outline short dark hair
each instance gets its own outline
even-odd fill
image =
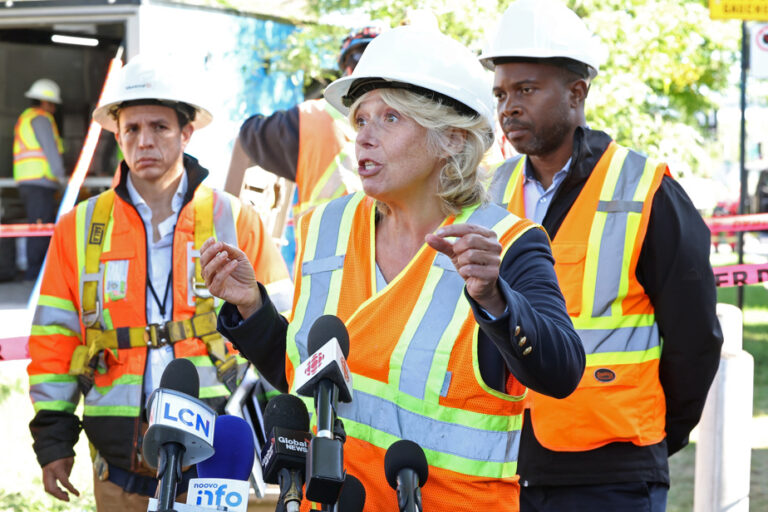
[[[130,106],[149,105],[157,105],[172,108],[176,113],[180,129],[183,128],[194,120],[196,115],[196,109],[187,103],[162,100],[152,99],[137,99],[123,102],[114,106],[109,109],[109,115],[118,123],[119,110]]]
[[[564,57],[541,58],[529,57],[498,57],[491,60],[494,65],[522,62],[526,63],[547,64],[559,68],[567,73],[564,77],[565,82],[570,82],[577,79],[588,79],[590,76],[590,66],[582,62],[572,59]]]

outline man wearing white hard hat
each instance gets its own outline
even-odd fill
[[[333,200],[306,214],[299,222],[301,269],[290,323],[278,314],[269,297],[255,281],[239,251],[224,243],[207,241],[202,250],[203,273],[212,293],[226,300],[219,319],[219,328],[255,364],[261,374],[282,391],[296,390],[300,362],[309,360],[313,325],[325,313],[335,314],[345,325],[349,340],[348,362],[354,389],[351,403],[340,403],[336,411],[348,431],[343,450],[345,470],[359,478],[366,490],[366,512],[398,511],[395,471],[403,452],[389,451],[394,442],[405,439],[419,445],[426,454],[411,460],[417,465],[424,511],[518,511],[517,451],[526,386],[552,396],[565,397],[578,385],[585,358],[558,288],[547,237],[540,227],[487,202],[484,176],[478,165],[493,142],[495,118],[486,72],[469,49],[437,30],[403,26],[383,33],[370,43],[353,73],[332,83],[323,94],[328,102],[349,118],[356,130],[356,158],[363,191]]]
[[[55,82],[49,79],[38,79],[24,95],[31,100],[31,105],[20,115],[15,126],[13,152],[14,158],[13,175],[25,208],[28,223],[51,223],[55,221],[56,209],[55,193],[64,185],[66,177],[62,158],[63,146],[53,114],[61,103],[60,88]],[[37,278],[44,260],[50,237],[28,237],[26,244],[27,260],[26,279],[33,280]]]
[[[168,62],[134,57],[110,84],[92,117],[104,128],[113,132],[124,155],[117,186],[78,205],[56,224],[29,341],[30,357],[30,394],[36,413],[30,425],[36,456],[42,468],[45,490],[60,500],[69,501],[68,491],[79,494],[69,479],[74,457],[74,446],[83,427],[90,442],[94,466],[94,492],[98,511],[145,511],[158,486],[154,471],[143,462],[141,449],[146,400],[159,383],[165,367],[173,358],[189,358],[198,370],[201,397],[219,413],[241,378],[246,363],[216,331],[216,308],[200,277],[199,250],[203,241],[212,236],[238,246],[264,282],[279,296],[291,293],[286,266],[254,210],[234,197],[201,184],[209,172],[184,151],[193,133],[213,120],[191,87],[197,80]],[[195,472],[185,471],[177,493],[186,493],[186,484]],[[82,420],[74,412],[82,394],[85,402]]]
[[[617,144],[608,134],[588,128],[585,118],[585,100],[603,60],[603,50],[582,20],[558,0],[518,0],[508,7],[480,60],[495,72],[494,91],[500,125],[519,154],[497,170],[490,189],[494,201],[543,225],[551,237],[556,269],[570,315],[584,345],[588,364],[578,389],[567,398],[558,401],[532,391],[520,443],[521,511],[665,511],[669,477],[667,458],[687,444],[690,431],[697,423],[718,365],[722,335],[715,311],[715,284],[709,260],[710,232],[682,188],[673,180],[667,165]]]

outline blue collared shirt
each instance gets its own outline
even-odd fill
[[[542,223],[553,197],[559,186],[566,177],[571,165],[571,157],[563,167],[563,168],[554,175],[552,182],[549,187],[545,190],[543,185],[535,178],[527,160],[525,167],[525,178],[523,186],[525,213],[526,217],[538,224]]]

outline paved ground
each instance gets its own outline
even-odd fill
[[[28,298],[34,286],[34,282],[28,281],[22,281],[18,281],[0,282],[0,309],[9,309],[22,308],[26,306]]]

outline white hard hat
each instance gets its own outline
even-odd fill
[[[29,90],[25,92],[25,97],[43,101],[47,101],[58,104],[62,103],[59,86],[53,81],[49,79],[37,79],[31,86]]]
[[[195,129],[203,128],[212,121],[212,114],[200,105],[196,89],[197,81],[171,60],[137,55],[118,71],[114,79],[109,80],[100,103],[93,113],[93,119],[105,129],[113,132],[117,132],[117,123],[110,113],[112,109],[123,103],[141,100],[154,100],[173,108],[180,102],[194,109],[195,115],[191,123]]]
[[[594,78],[605,59],[605,50],[598,40],[589,30],[582,19],[559,0],[517,0],[511,4],[503,14],[496,30],[480,57],[481,62],[489,69],[493,69],[493,60],[497,58],[531,58],[535,59],[564,58],[575,60],[588,66],[589,78]]]
[[[370,42],[353,73],[330,84],[324,92],[325,99],[343,114],[347,114],[352,103],[363,93],[373,89],[385,87],[405,88],[422,93],[437,94],[452,103],[457,109],[482,116],[488,122],[489,130],[493,130],[495,120],[493,99],[491,93],[490,78],[471,51],[453,39],[433,29],[429,30],[412,26],[400,26],[385,32]]]

